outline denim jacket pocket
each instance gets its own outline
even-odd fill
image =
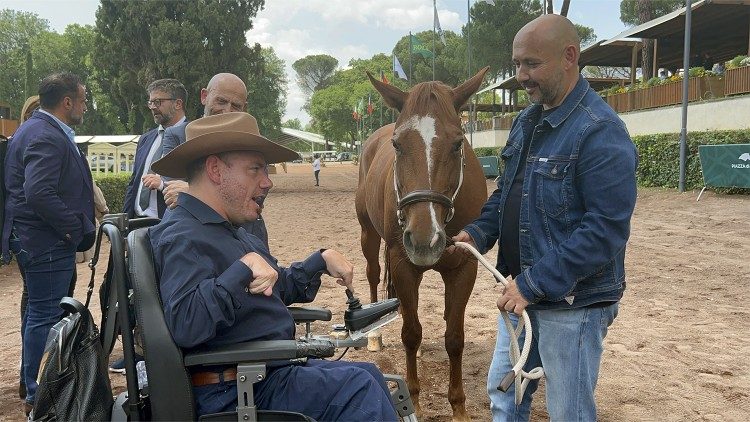
[[[549,160],[544,162],[537,162],[534,170],[537,180],[536,207],[549,216],[554,217],[558,216],[566,209],[568,200],[565,180],[570,166],[570,160]]]

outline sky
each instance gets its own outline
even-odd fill
[[[433,29],[433,6],[431,0],[266,0],[265,8],[253,19],[253,28],[246,33],[249,44],[259,43],[264,47],[272,47],[277,55],[286,62],[288,85],[287,107],[283,120],[298,118],[304,126],[310,118],[301,108],[306,100],[295,80],[295,74],[291,67],[294,61],[311,54],[328,54],[338,59],[340,68],[345,68],[352,58],[369,58],[378,53],[389,53],[399,39],[408,34]],[[49,21],[51,29],[61,33],[69,23],[95,25],[95,11],[100,3],[96,0],[0,0],[0,9],[4,8],[32,12]],[[568,16],[573,22],[593,28],[598,40],[610,38],[624,30],[625,26],[619,19],[619,0],[572,0]],[[441,29],[459,33],[467,18],[467,0],[436,0]],[[563,0],[554,0],[555,13],[559,12]],[[468,0],[472,5],[478,0]]]

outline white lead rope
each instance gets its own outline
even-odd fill
[[[501,391],[506,391],[510,386],[511,382],[515,382],[515,401],[516,405],[520,404],[523,398],[524,393],[530,380],[539,379],[545,375],[542,367],[537,367],[527,372],[522,370],[529,356],[532,339],[531,321],[526,310],[523,311],[517,327],[514,328],[510,319],[507,311],[501,310],[505,325],[510,338],[510,344],[509,353],[511,362],[513,365],[512,372],[507,373],[498,387]],[[468,243],[464,242],[455,242],[455,246],[464,248],[472,253],[482,265],[490,271],[498,281],[505,287],[508,283],[506,279],[502,276],[492,264],[488,261],[472,246]],[[518,339],[525,328],[526,332],[522,349],[519,348]]]

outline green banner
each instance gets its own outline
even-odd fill
[[[750,144],[730,144],[726,145],[703,145],[699,146],[699,153],[705,186],[720,187],[735,187],[750,188]]]

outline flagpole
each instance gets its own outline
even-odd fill
[[[471,27],[470,4],[470,0],[467,0],[467,67],[468,73],[467,78],[470,78],[472,75],[472,65],[471,61],[472,57],[471,48]],[[473,136],[474,128],[473,115],[472,110],[473,102],[469,101],[469,122],[470,144],[473,149]]]
[[[432,47],[432,80],[435,81],[435,48],[436,40],[435,42],[436,34],[436,25],[435,18],[434,16],[433,22],[433,26]],[[434,13],[435,17],[437,15],[436,4],[436,0],[433,0],[433,5]]]
[[[412,65],[412,35],[410,30],[409,35],[409,79],[408,81],[410,87],[411,85],[413,80]]]

